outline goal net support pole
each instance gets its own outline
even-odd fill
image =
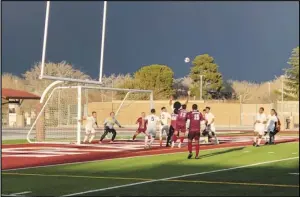
[[[82,118],[82,107],[83,101],[87,102],[87,99],[82,97],[86,97],[85,91],[83,95],[83,90],[101,90],[123,92],[127,92],[124,98],[120,104],[116,112],[116,116],[118,115],[127,98],[128,98],[131,93],[150,93],[150,109],[154,108],[153,99],[153,90],[147,90],[127,89],[106,87],[92,86],[65,86],[53,87],[62,82],[54,82],[46,88],[41,99],[37,117],[32,126],[28,132],[27,137],[27,141],[30,143],[46,143],[48,138],[54,138],[60,135],[60,132],[68,136],[75,134],[76,144],[81,144],[82,121],[80,121]],[[52,143],[61,143],[65,144],[68,139],[63,137],[64,142],[58,142],[53,139]],[[45,97],[52,88],[52,90],[44,103]],[[35,135],[36,140],[32,141],[32,135]]]

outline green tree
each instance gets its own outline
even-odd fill
[[[191,94],[195,96],[200,96],[200,75],[203,75],[202,87],[203,97],[208,99],[212,98],[212,96],[211,92],[217,93],[218,94],[222,90],[223,82],[222,75],[218,70],[218,65],[214,62],[214,58],[210,56],[207,54],[202,54],[204,55],[200,55],[196,56],[192,63],[191,71],[190,72],[190,76],[193,81],[193,82],[191,90]]]
[[[59,63],[54,63],[50,62],[45,64],[44,72],[48,75],[53,76],[66,77],[78,79],[90,79],[90,77],[81,71],[74,68],[69,64],[64,61]],[[30,70],[25,72],[23,75],[30,91],[35,93],[37,94],[41,94],[49,84],[53,82],[53,80],[44,80],[46,79],[40,80],[39,78],[41,71],[41,63],[36,63]]]
[[[173,83],[173,77],[174,73],[173,73],[172,69],[165,65],[154,64],[152,65],[144,66],[134,73],[133,79],[131,80],[128,79],[121,87],[124,88],[130,88],[146,90],[153,90],[155,99],[165,99],[170,97],[174,92],[172,87]]]
[[[299,46],[295,48],[292,51],[291,57],[290,57],[288,62],[287,62],[290,66],[289,68],[285,70],[285,73],[286,77],[284,81],[286,88],[284,89],[285,97],[288,97],[293,100],[298,100],[299,98]]]

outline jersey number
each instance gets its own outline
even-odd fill
[[[182,117],[186,117],[186,113],[181,113],[180,116]]]
[[[154,121],[154,117],[151,117],[151,121]]]
[[[200,118],[199,114],[194,114],[194,120],[199,120]]]
[[[165,119],[164,115],[161,115],[161,119]]]

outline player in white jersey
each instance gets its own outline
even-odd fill
[[[215,138],[215,144],[219,144],[219,142],[216,134],[216,130],[214,122],[215,122],[215,117],[210,111],[210,107],[206,107],[205,110],[205,119],[207,122],[206,128],[205,128],[208,133],[208,134],[210,138],[213,137]]]
[[[147,136],[145,136],[145,148],[150,148],[155,139],[156,135],[157,127],[158,123],[160,123],[161,122],[159,117],[154,114],[156,113],[155,109],[151,109],[151,114],[146,117],[147,123],[148,121],[147,128],[147,132],[146,130]],[[149,138],[150,136],[150,141],[148,144]]]
[[[262,106],[259,110],[259,112],[256,117],[256,120],[254,124],[254,139],[253,146],[259,147],[260,143],[266,127],[267,119],[266,115],[264,113],[264,109]]]
[[[162,137],[164,133],[166,137],[167,136],[169,132],[169,125],[168,123],[170,119],[171,121],[171,116],[167,111],[166,107],[162,107],[161,110],[160,118],[161,122],[159,133],[160,145],[161,147],[162,145],[162,141],[163,143]]]
[[[97,115],[95,111],[93,111],[92,114],[92,116],[84,117],[81,119],[86,120],[85,130],[85,134],[86,133],[84,138],[83,143],[86,143],[90,135],[89,143],[91,143],[95,136],[95,128],[98,127],[97,122]],[[83,120],[79,120],[80,122]]]

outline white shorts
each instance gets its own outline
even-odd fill
[[[162,134],[168,135],[169,131],[169,126],[167,125],[163,125],[165,126],[160,126],[160,131],[159,129],[160,135],[164,135]]]
[[[156,134],[156,128],[147,128],[147,134],[150,135],[155,138]]]
[[[96,132],[94,128],[86,128],[85,131],[87,135],[91,134],[95,134],[95,132]]]
[[[264,135],[265,131],[264,125],[258,124],[256,124],[254,130],[254,132],[258,133],[260,135]]]

